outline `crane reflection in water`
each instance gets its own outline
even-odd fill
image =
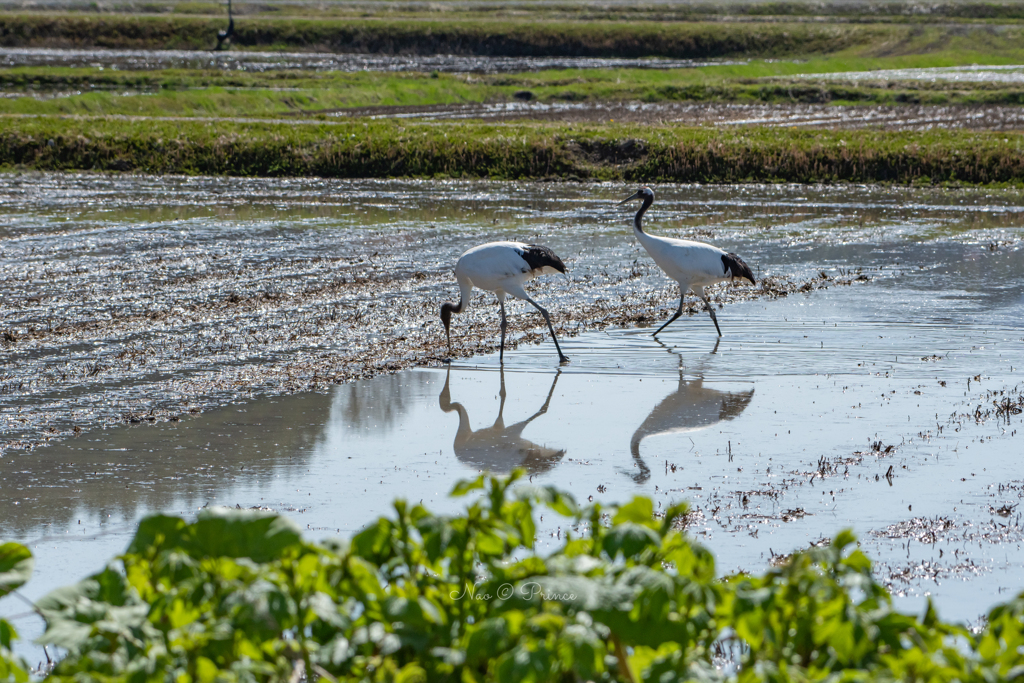
[[[506,427],[503,415],[506,397],[504,369],[500,369],[500,403],[497,418],[490,427],[473,430],[467,410],[462,404],[451,400],[449,367],[445,383],[439,397],[439,405],[443,412],[458,412],[459,423],[453,446],[457,458],[462,462],[473,467],[497,473],[507,473],[518,467],[524,468],[532,474],[547,472],[561,460],[566,451],[536,444],[521,437],[522,433],[532,421],[546,413],[562,370],[556,373],[544,403],[532,416]]]
[[[627,473],[637,484],[645,482],[650,478],[650,470],[640,454],[641,441],[650,436],[699,430],[738,416],[746,409],[752,399],[754,390],[730,392],[704,387],[702,376],[698,374],[688,381],[684,378],[683,357],[679,355],[678,375],[679,379],[676,389],[659,402],[633,434],[630,440],[630,451],[633,458],[636,471]],[[717,354],[718,347],[717,343],[709,355]],[[659,341],[669,354],[673,351]]]

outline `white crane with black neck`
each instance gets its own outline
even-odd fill
[[[715,312],[705,293],[704,287],[739,277],[756,284],[755,278],[749,266],[737,255],[705,243],[651,235],[642,229],[642,217],[654,202],[654,192],[648,187],[644,187],[618,204],[622,205],[636,199],[643,199],[642,204],[634,219],[634,234],[659,267],[671,278],[678,282],[681,290],[680,303],[676,312],[668,321],[654,332],[654,337],[681,315],[687,291],[693,291],[705,304],[718,333],[722,337]]]
[[[499,301],[501,318],[500,327],[501,334],[500,363],[503,359],[507,322],[504,302],[507,294],[528,302],[538,309],[544,318],[551,334],[561,363],[568,363],[568,358],[562,353],[548,312],[528,295],[522,285],[542,274],[566,273],[563,261],[547,247],[516,242],[491,242],[473,248],[462,254],[457,263],[455,273],[460,289],[459,304],[445,303],[441,306],[440,317],[445,328],[450,355],[451,351],[450,324],[452,314],[462,313],[468,308],[473,287],[495,293]]]

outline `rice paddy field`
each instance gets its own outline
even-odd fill
[[[1024,354],[1024,3],[843,3],[303,2],[233,3],[234,34],[216,50],[226,8],[208,2],[0,3],[0,540],[23,542],[37,557],[36,573],[20,592],[31,601],[94,570],[123,550],[144,517],[161,511],[189,517],[208,505],[273,510],[298,520],[312,539],[353,535],[398,496],[454,512],[447,490],[465,476],[524,468],[531,480],[611,505],[645,494],[661,509],[689,500],[685,531],[716,551],[719,574],[761,572],[847,528],[853,529],[899,609],[921,614],[931,599],[946,619],[978,627],[987,609],[1024,590],[1019,466]],[[470,313],[455,320],[450,354],[437,313],[458,291],[451,269],[463,250],[491,239],[547,244],[566,261],[568,275],[539,279],[528,290],[548,307],[571,363],[560,367],[540,317],[518,304],[510,307],[510,343],[500,364],[495,297],[477,292]],[[758,284],[714,289],[722,338],[691,296],[681,319],[655,340],[650,334],[677,306],[679,293],[632,236],[630,210],[615,206],[641,184],[655,187],[651,232],[707,242],[744,256]],[[44,625],[22,602],[4,599],[0,610],[23,634],[15,649],[46,673],[49,653],[31,644]],[[542,518],[536,534],[540,552],[562,542],[562,521]]]

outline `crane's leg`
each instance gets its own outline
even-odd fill
[[[555,332],[552,325],[548,311],[528,297],[526,300],[537,308],[543,316],[546,322],[553,339],[561,363],[566,363],[570,361],[561,351]]]
[[[680,294],[680,303],[678,308],[674,315],[656,331],[651,335],[655,336],[658,334],[670,324],[681,316],[685,299],[685,290],[680,286],[681,293]]]
[[[499,358],[499,362],[503,365],[503,356],[507,326],[507,321],[504,303],[504,297],[499,297],[500,313],[501,318],[500,323],[501,341]]]
[[[713,307],[706,295],[703,287],[699,287],[696,292],[699,297],[705,304],[718,333],[720,338],[722,335]]]
[[[533,305],[541,313],[545,320],[551,334],[558,353],[560,362],[565,364],[570,360],[562,353],[547,310],[540,306],[537,302],[530,298],[522,287],[517,285],[514,292],[511,287],[506,287],[506,291],[510,294],[526,301]]]

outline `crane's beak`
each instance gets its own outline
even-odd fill
[[[639,198],[642,196],[641,191],[638,190],[635,194],[624,200],[618,203],[618,205],[621,205],[631,201]]]

